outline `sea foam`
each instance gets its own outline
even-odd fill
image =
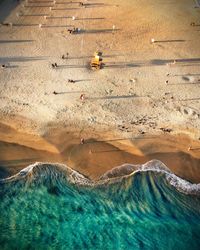
[[[60,179],[64,179],[70,183],[81,186],[87,186],[91,187],[100,186],[106,184],[110,184],[122,181],[122,179],[130,178],[134,178],[135,174],[147,172],[152,172],[156,174],[162,174],[169,184],[175,188],[180,192],[187,194],[196,195],[200,195],[200,184],[193,184],[177,176],[173,173],[170,170],[165,164],[158,160],[151,160],[144,164],[139,165],[129,164],[124,164],[116,167],[105,173],[96,181],[91,180],[80,173],[63,164],[55,163],[56,164],[49,163],[45,163],[37,162],[28,166],[15,175],[4,179],[1,179],[0,182],[3,183],[20,180],[41,182],[48,179],[53,179],[56,181],[60,181]]]

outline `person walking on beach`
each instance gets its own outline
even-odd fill
[[[85,100],[85,94],[81,94],[80,96],[80,100],[83,101]]]
[[[85,143],[85,139],[83,138],[81,138],[80,143],[83,145]]]

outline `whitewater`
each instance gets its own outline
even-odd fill
[[[200,241],[200,184],[193,184],[176,176],[161,162],[157,160],[153,160],[141,165],[126,164],[117,167],[106,173],[97,181],[93,181],[72,169],[62,164],[38,163],[33,164],[22,170],[17,174],[8,178],[0,180],[0,195],[1,199],[0,206],[0,241],[1,249],[176,249],[199,249]]]

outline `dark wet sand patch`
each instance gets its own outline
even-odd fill
[[[42,138],[37,137],[23,133],[20,133],[6,125],[1,124],[0,129],[0,177],[3,178],[15,174],[26,166],[36,162],[40,162],[63,163],[85,175],[92,179],[97,179],[107,171],[115,167],[126,163],[137,164],[142,164],[150,160],[155,159],[161,160],[172,172],[181,177],[195,183],[200,183],[200,150],[192,150],[188,151],[188,146],[191,142],[191,139],[183,135],[169,136],[138,137],[131,140],[122,140],[116,139],[106,140],[86,139],[84,144],[80,144],[80,135],[60,130],[48,133]],[[193,148],[200,148],[199,142],[193,142]]]

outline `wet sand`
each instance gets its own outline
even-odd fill
[[[200,141],[195,141],[184,135],[169,136],[168,134],[164,135],[151,136],[143,135],[128,139],[122,138],[113,138],[111,133],[109,138],[99,140],[91,137],[91,132],[85,135],[85,143],[81,145],[79,134],[68,133],[66,130],[57,130],[49,131],[45,137],[41,138],[28,134],[22,134],[5,125],[0,125],[0,174],[2,178],[16,173],[30,164],[37,162],[63,163],[92,179],[96,180],[107,171],[115,167],[125,163],[138,164],[142,164],[150,160],[155,159],[160,160],[168,166],[172,172],[181,177],[194,183],[200,183],[200,173],[199,169],[200,163]],[[188,151],[188,145],[191,145],[191,150]],[[2,136],[4,133],[4,139]]]

